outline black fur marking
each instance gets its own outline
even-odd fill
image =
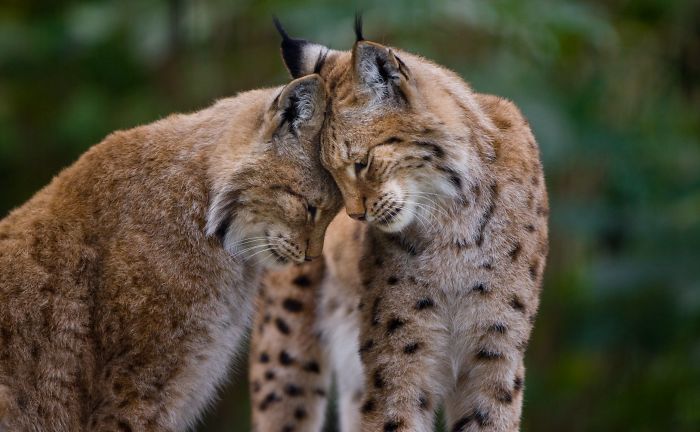
[[[387,279],[387,283],[390,285],[396,285],[398,282],[398,278],[396,276],[392,276]]]
[[[483,411],[477,410],[474,415],[474,418],[480,427],[486,426],[486,425],[490,424],[490,418],[488,413]]]
[[[518,376],[514,380],[513,389],[515,392],[519,392],[523,387],[523,378]]]
[[[497,323],[490,326],[489,327],[487,331],[493,333],[505,334],[507,331],[507,327],[505,324],[501,323]]]
[[[326,397],[326,392],[324,389],[318,388],[314,390],[314,394],[320,397]]]
[[[361,412],[365,414],[372,412],[375,408],[375,403],[374,399],[369,398],[361,407]]]
[[[403,350],[404,354],[413,354],[418,351],[418,350],[421,346],[422,345],[418,342],[414,342],[409,344],[405,346]]]
[[[376,389],[380,389],[384,387],[385,383],[379,369],[376,369],[373,375],[373,382],[374,386]]]
[[[371,315],[371,325],[376,327],[379,323],[379,309],[381,297],[377,297],[374,301],[372,306]]]
[[[510,257],[512,261],[516,261],[521,252],[522,248],[520,243],[519,242],[514,245],[512,250],[509,253],[509,257]]]
[[[292,384],[287,384],[284,390],[287,395],[291,397],[296,397],[301,396],[305,393],[304,392],[302,388],[296,385]]]
[[[428,410],[430,407],[430,401],[428,397],[424,392],[423,394],[421,394],[418,401],[419,403],[419,407],[424,410]]]
[[[301,407],[299,407],[295,409],[294,414],[295,419],[300,420],[302,420],[306,418],[307,417],[307,413],[305,409]]]
[[[291,38],[282,26],[279,20],[274,16],[273,21],[275,26],[282,38],[281,49],[284,62],[293,78],[298,78],[307,74],[302,68],[304,61],[303,57],[305,48],[309,43],[307,40]]]
[[[291,365],[295,362],[294,358],[290,356],[287,352],[283,350],[279,355],[279,360],[280,364],[287,366]]]
[[[313,73],[316,74],[320,74],[327,59],[327,57],[330,51],[329,49],[326,49],[321,52],[320,52],[318,57],[314,66]]]
[[[452,432],[465,432],[468,425],[472,420],[471,416],[466,416],[464,417],[463,417],[459,420],[453,425]]]
[[[525,227],[526,230],[531,233],[535,231],[535,228],[533,224],[527,224]]]
[[[387,330],[388,334],[392,334],[405,325],[405,321],[397,317],[394,317],[388,321],[387,324]]]
[[[384,432],[396,432],[402,424],[402,422],[400,421],[396,421],[392,420],[385,422],[385,423],[383,428]]]
[[[264,411],[273,403],[278,402],[282,399],[281,398],[277,396],[275,392],[270,392],[272,393],[267,394],[263,400],[259,405],[259,409],[260,411]]]
[[[292,282],[299,287],[305,288],[310,287],[312,283],[309,277],[305,275],[300,275],[295,278]]]
[[[354,26],[354,30],[356,37],[356,42],[362,41],[364,40],[363,33],[363,29],[362,14],[358,12],[355,16]]]
[[[285,425],[282,429],[282,431],[280,432],[294,432],[294,426],[292,425]]]
[[[374,346],[374,340],[370,339],[369,339],[360,347],[358,351],[360,355],[367,352],[373,348]]]
[[[529,267],[529,271],[531,279],[534,281],[538,280],[537,279],[538,273],[537,267],[538,263],[536,261],[532,263],[531,263]]]
[[[435,305],[434,301],[430,298],[426,297],[417,301],[415,307],[416,310],[422,310],[430,308],[433,308]]]
[[[269,370],[265,372],[264,376],[267,381],[270,381],[275,379],[275,375],[274,371],[270,370]]]
[[[308,361],[303,367],[304,370],[308,372],[315,373],[320,373],[320,366],[318,362],[314,361]]]
[[[399,143],[403,142],[403,139],[399,137],[393,136],[389,138],[382,142],[382,144],[388,144]]]
[[[492,217],[495,210],[496,204],[496,199],[498,195],[498,187],[496,183],[491,184],[491,193],[489,206],[483,215],[481,219],[477,237],[475,241],[476,245],[480,247],[483,243],[485,229],[488,223]]]
[[[296,299],[290,298],[288,298],[284,300],[282,305],[287,311],[292,312],[298,312],[302,311],[303,307],[303,303],[300,301]]]
[[[488,291],[487,289],[483,283],[478,283],[471,289],[474,291],[484,294]]]
[[[265,352],[263,352],[260,354],[259,361],[262,363],[268,363],[270,359],[269,355]]]
[[[525,307],[521,299],[516,295],[514,295],[511,300],[510,302],[510,306],[517,311],[525,313]]]
[[[489,349],[481,348],[476,354],[476,358],[479,360],[498,360],[504,358],[503,354],[498,352],[487,350]]]
[[[285,335],[289,335],[291,332],[291,330],[289,326],[284,320],[280,318],[276,318],[275,320],[275,324],[277,328],[281,333]]]
[[[430,149],[434,156],[440,159],[442,159],[445,155],[445,153],[442,147],[435,143],[426,141],[414,141],[414,144],[419,146],[422,147],[426,147]]]
[[[125,432],[132,432],[132,429],[130,425],[126,422],[122,420],[123,421],[119,421],[117,425],[120,431]]]
[[[496,392],[496,400],[502,403],[507,404],[511,404],[513,400],[513,397],[512,393],[508,390],[504,388],[499,388]]]

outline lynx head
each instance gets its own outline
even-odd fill
[[[276,23],[282,36],[282,56],[292,76],[300,76],[315,69],[326,81],[330,95],[324,127],[321,133],[321,160],[336,181],[341,191],[348,214],[359,220],[365,220],[388,232],[399,231],[416,222],[426,223],[446,206],[465,201],[465,194],[479,170],[479,156],[467,142],[474,138],[480,121],[489,124],[488,119],[482,119],[479,109],[471,110],[473,104],[468,86],[455,74],[424,59],[380,44],[364,40],[360,21],[356,20],[356,41],[351,51],[335,51],[318,44],[292,38]],[[465,127],[465,123],[473,122],[473,127]]]
[[[308,261],[321,255],[325,230],[342,205],[340,194],[330,175],[321,165],[319,157],[319,135],[326,108],[326,94],[321,76],[310,75],[295,80],[279,90],[249,92],[255,100],[247,107],[251,117],[240,122],[240,129],[251,128],[246,137],[250,142],[242,154],[225,154],[222,165],[231,166],[229,173],[217,174],[207,219],[207,234],[218,236],[227,250],[235,256],[268,265]],[[230,137],[226,142],[235,142],[242,138]],[[251,113],[251,107],[260,108]],[[263,101],[259,102],[261,92]]]

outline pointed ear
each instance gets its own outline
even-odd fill
[[[352,54],[353,60],[354,75],[361,91],[367,92],[382,100],[393,100],[397,102],[409,102],[411,95],[411,80],[409,68],[394,53],[390,48],[369,41],[359,40],[354,45]]]
[[[275,116],[277,120],[275,133],[279,136],[288,133],[298,138],[302,136],[309,137],[315,136],[321,128],[324,119],[326,107],[326,92],[323,80],[319,75],[314,74],[299,78],[289,83],[282,91],[274,103]]]
[[[322,45],[314,43],[301,39],[291,38],[284,29],[279,20],[275,17],[273,21],[282,38],[281,47],[282,56],[286,67],[293,78],[297,78],[314,73],[318,73],[330,49]]]

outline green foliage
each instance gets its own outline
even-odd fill
[[[347,50],[352,42],[352,22],[355,9],[365,9],[365,36],[424,55],[457,71],[477,89],[513,99],[527,115],[540,142],[552,204],[552,241],[542,306],[529,352],[523,430],[612,431],[692,431],[700,429],[700,228],[700,3],[690,0],[597,0],[591,1],[507,0],[343,2],[303,1],[215,1],[205,2],[116,0],[66,3],[62,8],[35,1],[7,2],[0,6],[0,215],[25,201],[63,167],[111,131],[153,121],[172,112],[197,109],[240,90],[281,83],[286,79],[270,17],[277,13],[294,34]],[[243,366],[200,431],[249,430],[247,394]]]

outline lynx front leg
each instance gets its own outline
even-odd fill
[[[404,431],[427,432],[433,430],[434,409],[440,403],[439,398],[443,387],[440,383],[447,367],[440,359],[447,337],[444,327],[440,326],[437,319],[438,301],[428,288],[420,285],[413,278],[390,275],[373,282],[363,296],[362,309],[362,327],[360,341],[360,351],[365,372],[366,394],[361,410],[363,431]]]
[[[258,300],[256,317],[251,340],[250,359],[250,375],[253,424],[256,432],[302,431],[315,432],[321,429],[324,418],[330,371],[316,326],[318,289],[323,278],[324,264],[322,259],[308,264],[291,267],[271,273],[265,278]]]
[[[499,293],[481,284],[475,284],[478,288],[470,292],[462,301],[459,312],[454,313],[458,320],[470,324],[455,334],[451,352],[452,362],[456,367],[456,380],[445,401],[447,421],[452,432],[496,431],[501,432],[513,432],[519,430],[523,396],[524,369],[523,360],[531,325],[527,315],[526,302],[516,294]]]

